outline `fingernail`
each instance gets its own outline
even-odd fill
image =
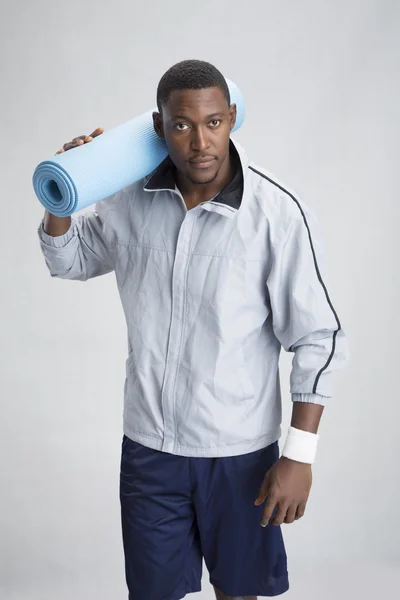
[[[265,528],[266,527],[268,523],[261,523],[261,526]]]

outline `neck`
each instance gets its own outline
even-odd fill
[[[232,179],[234,175],[234,166],[230,153],[228,153],[226,159],[222,164],[217,176],[212,182],[204,184],[197,184],[192,182],[184,175],[174,168],[174,176],[176,184],[184,199],[192,205],[198,204],[211,198],[218,194]]]

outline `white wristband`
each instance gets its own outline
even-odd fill
[[[309,464],[313,464],[315,460],[319,436],[320,435],[297,429],[291,426],[290,425],[288,432],[287,438],[281,455],[296,461]]]

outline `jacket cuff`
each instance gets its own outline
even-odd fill
[[[74,223],[71,219],[71,224],[69,229],[63,234],[59,236],[51,236],[45,232],[44,227],[44,221],[42,220],[37,231],[41,241],[49,246],[56,248],[60,248],[65,247],[68,243],[74,236]]]
[[[292,393],[292,402],[300,402],[318,404],[325,406],[329,398],[327,396],[323,396],[319,394],[307,393]]]

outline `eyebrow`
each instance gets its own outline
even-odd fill
[[[211,119],[218,116],[224,116],[224,113],[222,112],[217,112],[212,114],[211,114],[206,117],[207,120]],[[190,118],[186,116],[182,115],[175,115],[171,117],[172,120],[179,119],[187,120],[190,121]]]

